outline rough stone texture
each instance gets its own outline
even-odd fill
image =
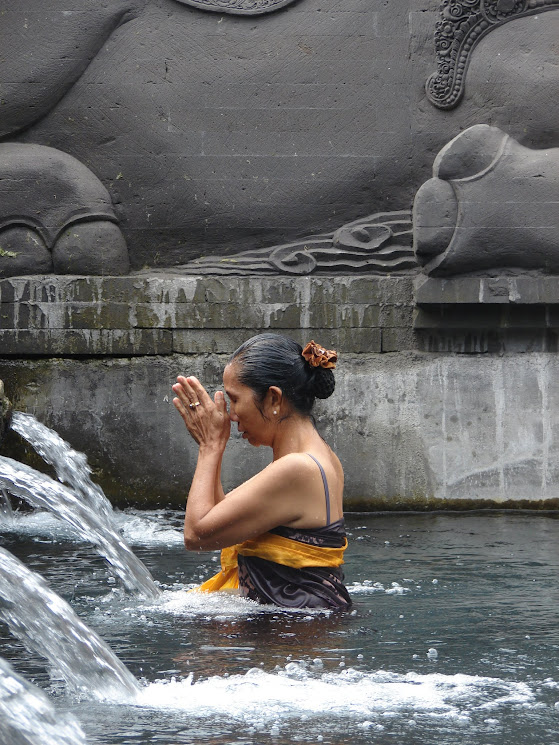
[[[10,402],[5,395],[4,384],[2,380],[0,380],[0,444],[1,444],[9,427],[12,409]]]
[[[88,0],[7,0],[2,7],[1,41],[2,140],[51,147],[73,156],[90,169],[109,191],[135,268],[175,265],[203,255],[270,246],[333,229],[376,211],[409,209],[416,189],[428,178],[434,154],[459,131],[475,123],[492,123],[526,146],[541,148],[559,144],[554,50],[559,30],[559,14],[556,10],[509,22],[482,38],[471,55],[463,101],[454,111],[438,111],[426,98],[423,84],[435,66],[434,38],[440,0],[395,0],[385,4],[361,0],[300,0],[268,15],[247,17],[208,12],[170,0],[117,0],[93,4]]]
[[[321,433],[340,455],[346,469],[346,498],[348,508],[424,509],[431,507],[529,506],[536,507],[559,505],[559,427],[555,413],[559,404],[559,357],[546,354],[495,357],[404,354],[343,355],[336,371],[336,392],[328,401],[318,403],[316,413]],[[88,455],[96,477],[117,504],[183,505],[197,454],[172,403],[171,387],[177,373],[194,372],[214,391],[219,384],[226,355],[204,354],[127,359],[51,360],[2,360],[0,370],[16,409],[30,411]],[[269,451],[251,448],[234,434],[227,450],[223,472],[226,489],[234,486],[269,461]],[[23,456],[14,434],[4,444],[3,453]]]
[[[477,125],[462,132],[441,150],[434,162],[432,179],[423,184],[416,194],[413,212],[414,247],[418,258],[429,275],[451,275],[474,271],[514,269],[559,273],[559,148],[534,150],[521,146],[496,127]]]
[[[413,285],[417,306],[414,312],[415,348],[423,351],[459,353],[494,353],[557,352],[559,336],[559,280],[554,277],[520,276],[502,276],[497,278],[475,277],[462,277],[450,279],[418,277]]]
[[[129,270],[128,252],[124,238],[119,228],[108,191],[92,171],[75,158],[57,149],[34,144],[0,143],[0,277],[34,274],[51,270],[59,274],[126,274]]]
[[[311,338],[340,352],[335,397],[318,403],[317,418],[326,438],[339,453],[347,470],[347,505],[354,509],[409,509],[499,506],[549,507],[559,504],[559,452],[556,416],[559,394],[557,345],[559,326],[559,279],[535,277],[463,277],[453,280],[422,278],[413,283],[411,278],[348,277],[250,278],[135,275],[128,277],[25,277],[0,280],[0,376],[15,407],[35,414],[90,457],[98,479],[115,502],[148,505],[183,504],[196,454],[172,405],[171,385],[178,373],[194,372],[213,390],[220,385],[223,366],[242,340],[267,328],[305,342]],[[229,488],[250,475],[270,457],[265,451],[247,451],[248,444],[233,436],[223,475]],[[28,455],[14,435],[7,438],[3,450],[25,460]]]
[[[263,329],[291,334],[303,344],[312,335],[329,348],[336,347],[340,352],[367,353],[412,348],[413,287],[411,278],[365,278],[361,277],[329,278],[265,278],[154,276],[137,275],[133,277],[25,277],[0,280],[0,356],[72,356],[91,355],[126,356],[216,352],[231,354],[243,340]]]

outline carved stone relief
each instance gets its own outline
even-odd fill
[[[119,228],[108,191],[89,169],[73,157],[56,149],[33,144],[0,143],[0,202],[2,209],[0,216],[0,277],[54,272],[60,274],[126,274],[130,268],[125,240]]]
[[[222,13],[244,15],[259,15],[273,12],[293,3],[296,0],[176,0],[179,2],[202,10]]]
[[[492,270],[541,270],[548,273],[559,273],[559,148],[535,150],[524,147],[497,128],[482,124],[466,129],[445,146],[436,157],[433,168],[433,177],[419,189],[414,202],[413,219],[414,245],[417,257],[427,273],[438,276]]]
[[[512,20],[559,8],[559,0],[443,0],[440,11],[441,19],[437,22],[435,30],[435,46],[437,62],[437,71],[430,76],[426,83],[426,91],[428,98],[433,105],[441,109],[451,109],[458,105],[464,94],[466,73],[473,50],[480,40],[497,27]]]
[[[389,213],[377,213],[345,225],[332,233],[312,236],[294,242],[267,248],[242,252],[229,256],[216,256],[202,257],[174,270],[192,274],[267,274],[276,273],[304,275],[314,273],[338,273],[343,274],[360,273],[377,274],[408,273],[418,268],[412,247],[411,212],[406,210]]]
[[[30,14],[19,0],[7,0],[0,25],[1,138],[5,144],[49,147],[87,165],[107,190],[113,215],[98,233],[94,219],[79,222],[84,259],[77,263],[80,244],[52,243],[26,223],[5,225],[0,248],[13,256],[0,257],[1,272],[68,271],[123,273],[126,269],[122,235],[127,243],[131,270],[166,268],[205,272],[224,270],[266,272],[412,272],[416,263],[409,240],[394,232],[393,221],[411,205],[417,189],[428,176],[433,154],[459,130],[482,120],[496,124],[518,139],[523,127],[538,142],[557,144],[558,98],[550,91],[533,103],[541,73],[534,56],[552,59],[559,14],[537,14],[559,7],[558,0],[444,0],[436,32],[432,1],[418,4],[395,0],[385,7],[360,3],[324,8],[320,0],[112,0],[110,4],[74,0],[70,14],[65,0],[43,0]],[[505,28],[507,49],[518,54],[495,72],[491,88],[484,71],[496,56],[491,29],[501,45]],[[428,87],[432,107],[421,88],[433,64],[433,35],[436,40],[437,72]],[[98,250],[104,240],[117,248],[112,269],[110,253]],[[463,97],[466,69],[477,73]]]

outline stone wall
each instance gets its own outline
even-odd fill
[[[349,509],[417,509],[501,506],[547,508],[559,505],[559,453],[555,412],[559,404],[559,360],[556,354],[558,280],[551,278],[465,278],[445,280],[405,277],[206,277],[142,274],[126,277],[29,277],[0,280],[0,376],[16,409],[29,411],[87,454],[96,477],[116,504],[183,505],[197,455],[172,404],[171,386],[178,373],[196,373],[213,392],[220,385],[222,369],[230,354],[244,339],[264,329],[286,333],[303,342],[313,338],[340,353],[335,396],[316,405],[318,428],[342,458],[346,471],[346,501]],[[233,487],[269,460],[269,451],[253,449],[234,434],[225,456],[224,475],[225,487]],[[31,458],[14,434],[5,441],[2,452],[23,459]]]

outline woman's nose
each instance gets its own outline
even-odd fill
[[[237,416],[233,408],[231,406],[229,412],[229,417],[231,421],[236,422],[238,422],[239,421]]]

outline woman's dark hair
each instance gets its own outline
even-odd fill
[[[326,399],[334,392],[335,380],[332,369],[311,366],[302,356],[302,348],[298,343],[286,336],[264,332],[247,340],[235,351],[230,360],[230,364],[234,362],[238,367],[238,380],[253,390],[258,401],[263,400],[270,386],[276,386],[280,388],[295,410],[304,415],[310,415],[316,397]]]

